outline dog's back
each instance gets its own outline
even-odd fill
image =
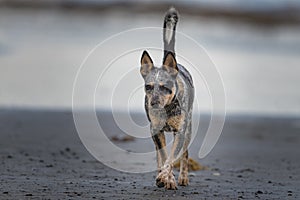
[[[192,77],[191,75],[185,67],[179,64],[177,64],[178,70],[179,68],[179,73],[177,77],[178,90],[177,97],[180,101],[181,105],[182,108],[186,108],[186,111],[190,111],[192,108],[192,106],[194,98],[194,87]]]

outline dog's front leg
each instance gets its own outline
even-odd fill
[[[173,165],[177,158],[178,159],[180,153],[183,147],[185,141],[186,121],[185,115],[182,115],[178,116],[173,116],[175,117],[168,120],[170,125],[173,125],[173,128],[175,128],[174,134],[174,138],[173,143],[169,156],[165,162],[165,163],[158,177],[163,181],[166,189],[176,189],[176,183],[175,178],[173,172]]]
[[[183,146],[185,136],[184,135],[182,132],[178,132],[174,133],[174,139],[170,154],[163,167],[157,178],[157,182],[160,182],[162,187],[164,185],[165,188],[168,189],[177,189],[176,185],[176,181],[173,172],[173,164],[178,156]]]
[[[152,138],[154,142],[156,148],[157,158],[157,164],[158,174],[161,170],[161,169],[165,162],[167,158],[167,153],[165,147],[166,147],[166,143],[165,136],[163,131],[159,131],[159,132],[155,134],[156,133],[152,134]]]
[[[167,158],[166,143],[164,132],[160,129],[163,128],[157,124],[153,123],[151,123],[151,132],[152,138],[154,142],[156,150],[157,158],[157,165],[158,175],[156,179],[156,185],[159,187],[163,187],[165,186],[163,181],[159,178],[159,174],[160,174],[165,162]]]

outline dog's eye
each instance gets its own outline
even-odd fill
[[[145,85],[145,89],[146,91],[150,91],[154,89],[154,86],[152,85]]]
[[[159,85],[159,89],[164,92],[170,94],[172,93],[172,90],[167,87],[164,86],[164,85],[161,85],[160,87]]]

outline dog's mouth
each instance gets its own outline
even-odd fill
[[[151,108],[154,109],[163,109],[164,107],[165,106],[158,102],[151,102]]]
[[[160,104],[156,103],[158,104],[151,104],[151,107],[154,109],[159,109],[163,108]]]

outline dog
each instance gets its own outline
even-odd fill
[[[151,58],[147,51],[143,51],[140,63],[141,64],[140,71],[145,83],[145,108],[148,119],[150,123],[150,132],[156,148],[158,174],[156,178],[156,186],[174,190],[178,188],[173,173],[173,166],[175,161],[180,159],[180,170],[178,180],[179,186],[186,186],[189,184],[188,173],[188,147],[191,138],[192,124],[192,110],[194,98],[194,88],[192,78],[190,74],[185,67],[177,63],[175,56],[175,37],[176,25],[178,21],[178,12],[172,7],[167,12],[164,19],[163,31],[164,53],[162,67],[155,67]],[[166,149],[166,142],[164,132],[173,132],[174,138],[172,146],[168,156]]]

